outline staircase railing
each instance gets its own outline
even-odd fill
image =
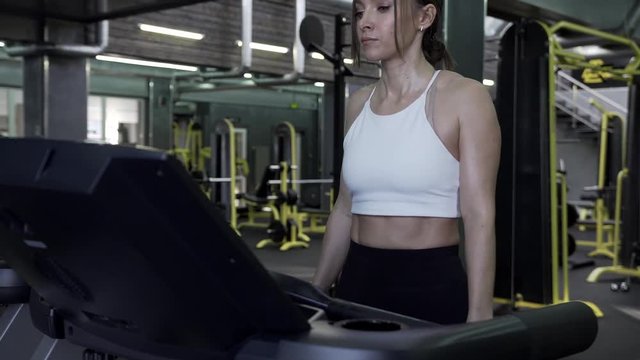
[[[628,112],[626,108],[615,101],[602,94],[562,71],[557,72],[556,91],[556,107],[569,115],[576,120],[595,131],[599,131],[601,117],[601,113],[590,104],[591,100],[595,100],[603,104],[626,118]]]

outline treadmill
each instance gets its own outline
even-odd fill
[[[423,359],[428,360],[461,359],[556,359],[584,351],[594,342],[597,332],[597,320],[590,308],[578,301],[504,316],[477,323],[444,326],[329,297],[305,281],[266,270],[176,159],[155,149],[44,139],[0,139],[0,144],[0,256],[31,288],[29,310],[34,327],[44,335],[85,349],[82,359],[177,360],[235,360]]]

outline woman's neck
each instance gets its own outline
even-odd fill
[[[412,56],[406,53],[404,57],[382,62],[382,73],[381,80],[382,86],[381,90],[385,97],[400,98],[407,94],[411,94],[424,89],[426,81],[431,78],[436,69],[428,62],[421,53]]]

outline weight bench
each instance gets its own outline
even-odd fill
[[[62,339],[86,349],[83,358],[102,359],[122,357],[132,360],[169,360],[366,359],[485,360],[557,359],[586,350],[597,335],[597,321],[591,309],[582,303],[567,303],[470,324],[443,326],[332,298],[303,281],[280,274],[271,274],[264,268],[178,161],[162,152],[132,148],[37,139],[0,139],[0,248],[0,254],[33,290],[29,305],[34,326],[52,339]]]
[[[271,166],[267,166],[264,171],[261,180],[253,194],[248,193],[238,194],[238,199],[244,200],[247,210],[246,214],[247,220],[243,222],[238,222],[238,229],[245,227],[267,228],[271,223],[268,223],[255,221],[259,218],[271,220],[274,216],[278,219],[278,208],[280,199],[273,194],[269,181],[278,178],[278,170]],[[265,208],[270,208],[269,213],[261,209]]]

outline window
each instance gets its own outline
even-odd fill
[[[143,101],[139,99],[129,98],[90,96],[88,103],[87,138],[91,140],[102,141],[112,144],[136,144],[141,143],[143,130],[141,125],[143,117]]]
[[[88,96],[87,113],[87,139],[89,140],[114,144],[141,144],[143,131],[142,125],[144,116],[144,103],[143,99],[97,96]],[[25,135],[24,130],[23,93],[21,89],[0,88],[0,136],[21,137]]]

